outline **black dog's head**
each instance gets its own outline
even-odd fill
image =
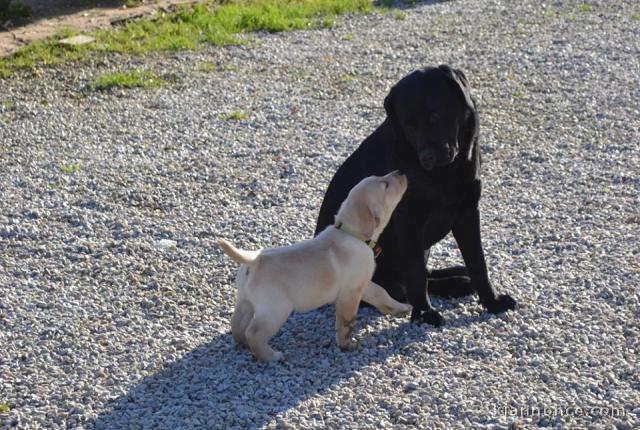
[[[469,86],[465,75],[460,71],[445,65],[430,67],[415,71],[401,79],[391,90],[384,102],[385,109],[404,148],[399,148],[402,157],[409,156],[418,161],[422,169],[427,171],[450,164],[458,157],[471,159],[477,124],[475,106],[469,94]]]

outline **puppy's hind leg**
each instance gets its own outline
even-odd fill
[[[291,313],[292,309],[281,305],[279,307],[255,313],[253,318],[247,327],[245,333],[247,342],[252,352],[259,360],[268,361],[275,361],[282,360],[284,357],[282,353],[271,348],[268,343],[273,336],[277,333]]]
[[[384,288],[373,282],[369,282],[368,286],[363,290],[362,300],[372,305],[382,312],[382,313],[396,316],[408,313],[411,309],[410,305],[403,303],[397,301],[390,296]]]
[[[357,341],[352,337],[355,326],[356,318],[359,305],[363,289],[367,287],[365,285],[355,290],[341,291],[335,303],[336,311],[336,340],[339,347],[344,351],[350,351],[355,349],[358,345]]]
[[[254,312],[253,305],[247,300],[239,299],[234,310],[231,320],[232,335],[235,341],[246,346],[248,346],[245,332],[249,324],[253,318]]]

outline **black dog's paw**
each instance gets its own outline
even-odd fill
[[[414,308],[411,315],[411,322],[420,324],[425,323],[438,327],[442,326],[444,324],[444,320],[442,316],[437,311],[433,310],[428,310],[422,311]]]
[[[517,303],[512,297],[507,294],[503,294],[498,296],[495,300],[485,302],[484,305],[486,309],[489,313],[495,314],[504,312],[509,310],[513,310],[517,308]]]

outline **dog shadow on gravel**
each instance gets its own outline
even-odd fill
[[[333,306],[325,306],[319,310],[303,314],[293,314],[271,343],[274,348],[284,352],[286,361],[277,363],[264,363],[256,361],[247,349],[235,344],[230,333],[216,335],[212,341],[195,349],[176,362],[168,364],[164,370],[145,378],[128,392],[108,405],[108,411],[98,416],[92,424],[97,428],[253,428],[265,426],[311,397],[321,395],[352,376],[362,368],[380,363],[395,355],[412,356],[418,349],[424,354],[426,334],[440,335],[432,327],[410,324],[407,316],[396,318],[384,317],[372,308],[360,309],[356,332],[360,345],[355,352],[342,352],[336,347],[334,329],[335,312]],[[463,321],[458,320],[455,325],[474,323],[473,318]]]

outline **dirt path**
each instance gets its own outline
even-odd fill
[[[32,9],[32,16],[24,22],[16,22],[0,23],[0,40],[0,58],[9,55],[26,44],[52,36],[61,28],[71,28],[81,31],[87,31],[99,28],[107,28],[127,20],[152,15],[161,11],[168,11],[176,5],[181,4],[195,3],[197,0],[161,0],[146,2],[137,7],[129,8],[123,6],[124,1],[104,1],[100,2],[85,0],[66,1],[58,0],[49,1],[45,0],[26,0],[22,1]]]

